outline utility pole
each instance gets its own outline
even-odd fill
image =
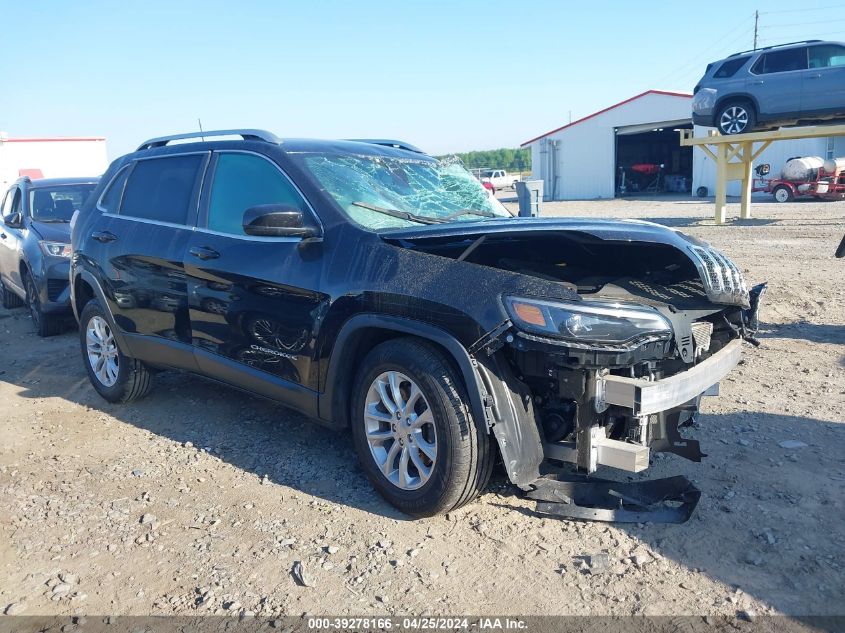
[[[201,120],[202,119],[198,117],[198,120],[197,118],[200,133],[204,132],[203,131]],[[204,136],[200,138],[202,138],[203,142],[204,140]]]
[[[754,22],[753,48],[753,50],[757,50],[758,33],[759,11],[755,9]]]

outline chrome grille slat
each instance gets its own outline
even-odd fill
[[[727,257],[715,249],[710,249],[698,246],[690,246],[689,249],[699,269],[706,292],[709,298],[715,302],[741,305],[748,302],[748,293],[744,278],[736,265]]]

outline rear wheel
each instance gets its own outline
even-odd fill
[[[63,320],[54,315],[44,314],[42,311],[39,294],[33,278],[27,274],[25,278],[26,294],[26,300],[34,326],[38,335],[42,337],[52,336],[60,333],[64,324]]]
[[[777,185],[773,191],[773,196],[776,201],[780,203],[790,202],[794,200],[794,196],[793,192],[789,186],[783,185]]]
[[[126,403],[139,399],[148,393],[152,384],[152,377],[146,366],[140,361],[125,355],[119,348],[104,311],[96,299],[92,299],[87,303],[80,316],[80,339],[82,356],[90,381],[97,392],[109,402]]]
[[[389,502],[404,512],[417,517],[429,516],[456,508],[472,500],[486,485],[492,469],[493,447],[487,429],[480,428],[470,413],[467,394],[459,377],[446,358],[435,347],[416,339],[403,338],[389,341],[374,348],[363,361],[354,389],[351,415],[353,438],[360,462],[372,484]]]
[[[724,135],[731,135],[740,134],[752,131],[756,123],[756,119],[754,109],[749,103],[742,101],[729,102],[720,109],[716,119],[717,129]]]

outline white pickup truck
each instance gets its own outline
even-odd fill
[[[495,169],[481,170],[480,177],[481,183],[489,182],[496,191],[510,187],[515,189],[515,183],[521,180],[521,176],[516,174],[509,174],[505,170]]]

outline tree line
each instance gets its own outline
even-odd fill
[[[506,148],[492,150],[474,151],[452,154],[459,157],[467,169],[482,168],[504,169],[511,172],[523,172],[531,170],[531,153],[530,148],[514,149]]]

